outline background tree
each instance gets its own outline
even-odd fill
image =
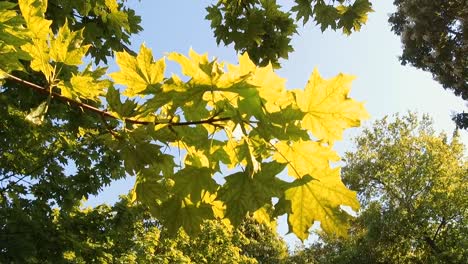
[[[73,239],[62,233],[60,225],[84,224],[88,214],[103,222],[94,226],[91,220],[89,230],[94,230],[110,221],[107,214],[114,209],[103,206],[89,212],[78,210],[81,199],[97,193],[114,180],[130,175],[137,177],[131,200],[145,207],[168,234],[176,234],[181,227],[190,235],[199,234],[206,220],[223,220],[226,225],[239,226],[247,215],[254,215],[259,221],[273,223],[277,215],[288,214],[289,230],[305,240],[312,222],[319,219],[325,232],[344,234],[346,229],[344,213],[338,209],[343,203],[358,209],[355,192],[348,190],[341,181],[339,168],[330,168],[330,162],[339,159],[332,147],[346,128],[357,126],[368,116],[362,104],[348,98],[352,76],[342,74],[325,81],[316,70],[304,90],[286,90],[285,81],[275,73],[272,66],[258,67],[246,53],[240,56],[238,66],[208,59],[208,55],[190,51],[188,57],[178,53],[169,53],[166,59],[179,63],[183,76],[165,76],[165,57],[155,61],[150,49],[143,45],[137,53],[128,49],[130,35],[139,31],[139,18],[121,1],[62,1],[20,0],[0,2],[0,94],[2,123],[0,127],[0,184],[2,255],[7,261],[33,262],[59,262],[60,258],[76,257],[98,262],[109,261],[108,251],[97,252],[104,247],[112,247],[99,232]],[[108,74],[102,65],[109,54],[115,54],[118,71]],[[292,178],[292,183],[275,177],[285,169]],[[225,183],[215,182],[214,175],[223,176]],[[225,176],[224,166],[234,169],[233,173]],[[272,205],[272,197],[279,198],[278,204]],[[31,253],[18,257],[18,253],[26,250]],[[82,239],[91,244],[80,245]],[[64,254],[71,247],[73,252]]]
[[[442,84],[445,89],[449,89],[453,91],[455,95],[460,96],[465,100],[468,100],[468,22],[466,18],[468,17],[468,4],[466,0],[452,0],[448,1],[440,0],[432,1],[410,0],[395,0],[394,3],[397,8],[396,12],[392,14],[389,20],[393,31],[400,36],[403,46],[403,52],[400,58],[402,65],[409,64],[419,69],[430,72],[437,81]],[[468,128],[468,114],[461,113],[453,118],[459,127]]]
[[[468,189],[467,178],[468,165],[463,147],[456,132],[451,140],[444,134],[436,134],[432,128],[430,118],[424,115],[420,120],[414,113],[402,117],[396,116],[394,121],[390,121],[387,117],[376,122],[372,128],[364,130],[363,134],[356,138],[356,151],[346,153],[345,158],[346,165],[343,171],[344,181],[349,187],[357,190],[363,210],[352,224],[349,239],[344,239],[324,234],[322,242],[315,245],[301,254],[322,263],[460,263],[468,257],[467,244]]]
[[[9,236],[8,240],[0,239],[0,245],[3,250],[0,254],[0,262],[5,263],[169,263],[279,263],[288,256],[285,243],[271,227],[258,223],[252,218],[247,218],[238,229],[234,230],[221,222],[216,220],[204,222],[201,227],[202,232],[196,237],[190,237],[182,230],[175,234],[169,232],[157,221],[152,218],[147,209],[139,205],[135,205],[126,197],[122,197],[114,206],[100,205],[94,208],[75,206],[68,211],[54,209],[51,216],[53,225],[44,221],[36,221],[35,224],[48,224],[47,226],[37,227],[29,232],[16,233],[10,224],[3,235]],[[33,230],[40,235],[32,237]],[[32,224],[25,222],[29,229]],[[34,239],[48,239],[40,241]]]

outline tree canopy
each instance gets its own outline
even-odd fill
[[[292,37],[296,32],[298,25],[301,21],[304,25],[310,21],[314,22],[324,31],[328,28],[334,30],[341,29],[344,34],[350,34],[354,31],[359,31],[361,27],[367,20],[368,13],[373,11],[369,0],[333,0],[329,1],[319,0],[296,0],[292,2],[289,10],[277,4],[275,0],[239,0],[233,1],[221,0],[207,7],[208,14],[206,18],[210,21],[218,44],[222,43],[226,45],[233,43],[236,50],[240,52],[247,52],[256,64],[264,66],[271,62],[274,67],[279,67],[279,60],[288,58],[288,54],[294,50],[290,43]]]
[[[321,263],[461,263],[468,258],[467,244],[468,192],[468,164],[462,144],[457,133],[451,138],[444,134],[436,134],[432,128],[431,120],[426,116],[419,118],[413,112],[405,116],[395,116],[393,121],[387,117],[376,122],[372,128],[366,129],[356,140],[356,150],[345,155],[346,164],[343,169],[344,183],[357,191],[363,208],[358,218],[353,221],[349,237],[345,239],[323,234],[323,241],[298,254],[296,258],[309,258]]]
[[[452,90],[456,96],[461,96],[464,100],[468,100],[468,45],[467,41],[468,37],[468,23],[466,19],[468,16],[468,9],[466,0],[452,0],[448,1],[444,0],[429,1],[407,0],[395,0],[394,3],[397,8],[396,12],[392,14],[389,20],[393,31],[400,36],[403,46],[403,52],[400,58],[402,65],[409,64],[419,69],[430,72],[437,81],[446,89]],[[453,118],[460,128],[468,128],[468,114],[461,113]]]
[[[1,235],[7,245],[21,236],[32,253],[28,262],[39,262],[33,256],[53,256],[68,246],[55,244],[61,235],[60,218],[69,219],[88,211],[76,211],[81,199],[97,193],[114,180],[130,175],[137,177],[130,200],[145,209],[171,234],[177,234],[181,228],[190,235],[200,233],[206,220],[216,219],[228,226],[238,227],[249,214],[259,222],[271,225],[279,215],[288,214],[289,230],[305,240],[314,221],[320,221],[323,231],[340,235],[346,235],[346,213],[339,209],[341,205],[348,205],[357,210],[359,206],[355,193],[343,185],[339,168],[332,168],[329,163],[340,159],[332,147],[335,141],[341,139],[344,129],[358,126],[368,115],[362,104],[348,97],[353,76],[342,74],[326,80],[315,69],[304,89],[286,90],[284,79],[274,72],[272,65],[258,60],[261,56],[252,51],[254,62],[247,52],[240,55],[238,65],[222,62],[191,50],[188,55],[170,53],[165,57],[155,60],[149,47],[142,45],[137,53],[129,49],[130,36],[140,30],[140,19],[134,11],[125,7],[125,1],[70,1],[21,0],[0,2],[0,103],[2,121],[0,125],[0,171]],[[183,75],[165,76],[166,60],[179,64]],[[110,55],[115,55],[119,71],[108,73],[105,64]],[[6,259],[16,250],[10,247],[0,253]],[[347,14],[346,6],[336,5],[335,10],[345,10],[336,20]],[[108,214],[108,208],[102,207],[91,211]],[[254,9],[250,2],[242,2],[242,8]],[[219,5],[229,6],[228,2],[222,0]],[[259,1],[263,6],[274,1]],[[318,6],[322,1],[309,2]]]

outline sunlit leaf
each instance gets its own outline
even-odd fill
[[[350,90],[350,85],[354,77],[348,75],[342,74],[328,80],[322,79],[317,70],[315,69],[308,82],[304,91],[300,90],[295,90],[297,103],[302,111],[306,113],[302,121],[302,127],[311,130],[314,136],[321,140],[331,143],[342,138],[344,129],[359,126],[361,122],[369,117],[363,103],[356,102],[348,97]]]
[[[164,79],[165,63],[164,59],[161,59],[155,62],[151,50],[147,48],[143,43],[140,48],[140,51],[137,56],[133,56],[126,52],[116,52],[116,64],[120,67],[120,71],[109,75],[114,79],[116,83],[127,86],[123,94],[127,96],[132,97],[139,95],[149,87],[159,84]]]
[[[70,31],[67,21],[59,30],[56,36],[51,40],[50,46],[50,58],[57,62],[61,62],[68,65],[80,65],[85,54],[90,46],[91,45],[81,45],[83,40],[82,34],[83,30],[78,31],[74,32]]]
[[[288,219],[289,231],[297,235],[301,240],[305,240],[309,235],[309,230],[315,221],[320,221],[320,226],[326,233],[342,236],[346,236],[347,232],[346,218],[346,214],[340,211],[340,205],[347,205],[357,211],[359,207],[355,192],[348,189],[342,182],[340,176],[340,168],[331,170],[325,170],[315,173],[312,177],[308,175],[295,181],[292,187],[286,190],[284,200],[289,202],[291,209],[288,215]]]
[[[339,155],[329,147],[325,146],[313,141],[299,141],[295,142],[291,145],[289,145],[285,142],[281,141],[275,145],[276,151],[272,158],[281,163],[287,163],[288,169],[288,174],[296,178],[300,178],[306,175],[312,175],[328,169],[331,161],[339,161]]]

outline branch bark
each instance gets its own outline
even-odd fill
[[[7,73],[5,73],[8,79],[27,86],[41,93],[45,94],[50,95],[54,98],[62,101],[68,103],[95,113],[101,115],[101,116],[123,121],[127,123],[136,124],[146,125],[153,124],[166,124],[169,126],[184,126],[200,124],[208,124],[216,126],[215,122],[219,122],[231,120],[230,117],[217,118],[214,116],[208,119],[203,120],[191,121],[180,122],[164,121],[165,122],[157,121],[144,121],[133,119],[127,118],[121,119],[115,116],[111,113],[88,104],[76,101],[72,99],[51,91],[45,87],[43,87],[33,83]]]

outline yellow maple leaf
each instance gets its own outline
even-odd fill
[[[181,67],[183,74],[190,77],[190,83],[198,85],[212,85],[212,70],[218,66],[216,65],[210,65],[209,59],[207,54],[199,54],[192,49],[189,49],[189,58],[181,54],[176,52],[172,52],[168,54],[168,59],[177,62]]]
[[[314,175],[316,171],[324,170],[329,168],[329,161],[339,161],[339,157],[336,152],[327,146],[324,146],[314,141],[302,141],[294,142],[291,146],[282,140],[275,145],[276,151],[273,157],[274,160],[281,163],[287,163],[288,170],[288,174],[296,178],[300,178],[306,175]]]
[[[301,240],[305,240],[309,235],[309,230],[315,221],[320,221],[320,226],[322,230],[329,234],[333,234],[341,236],[347,236],[346,212],[340,212],[340,205],[348,205],[354,210],[359,210],[359,204],[356,198],[356,192],[349,190],[342,182],[340,176],[340,168],[335,169],[323,170],[320,174],[312,175],[313,179],[309,176],[300,179],[298,184],[285,192],[285,199],[290,201],[291,211],[288,216],[289,231],[297,235]]]
[[[136,57],[131,55],[126,52],[116,52],[116,62],[120,68],[120,72],[111,73],[110,76],[114,79],[116,83],[125,85],[127,87],[123,94],[123,95],[131,97],[138,95],[148,88],[148,86],[158,84],[164,79],[165,63],[164,58],[154,62],[153,56],[151,50],[147,48],[142,43],[139,54]]]
[[[292,98],[285,88],[286,79],[279,77],[274,71],[272,66],[268,65],[264,67],[258,67],[252,62],[247,53],[239,56],[239,65],[228,64],[227,69],[229,70],[219,78],[218,84],[223,87],[227,87],[242,80],[253,86],[249,89],[257,89],[259,95],[263,100],[264,105],[267,111],[271,113],[280,111],[284,107],[292,103]]]
[[[353,76],[340,74],[333,78],[328,80],[323,79],[315,69],[310,78],[304,91],[300,90],[295,91],[297,103],[300,109],[306,113],[302,121],[302,127],[311,131],[315,137],[328,143],[332,143],[336,140],[341,140],[344,129],[359,126],[361,121],[370,118],[364,107],[364,104],[353,100],[348,97],[351,82],[354,78]]]

